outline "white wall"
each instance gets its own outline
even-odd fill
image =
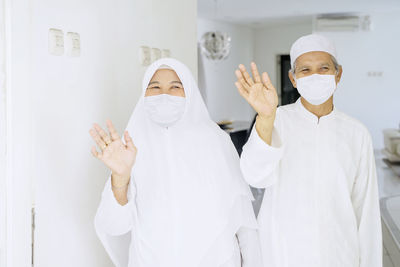
[[[7,185],[6,174],[6,117],[6,106],[5,73],[5,54],[5,22],[4,17],[5,11],[4,9],[5,5],[4,1],[0,0],[0,68],[0,266],[6,266],[6,221],[6,212],[7,208],[6,203],[6,189]]]
[[[199,86],[205,99],[208,109],[213,120],[218,121],[227,119],[234,120],[240,120],[251,121],[253,117],[254,111],[239,94],[234,84],[236,80],[234,72],[240,63],[247,65],[253,60],[254,54],[254,41],[253,30],[249,27],[203,19],[198,19],[198,39],[199,41],[204,33],[210,31],[218,31],[228,33],[231,37],[231,52],[228,58],[223,61],[218,62],[212,61],[208,59],[199,53],[199,68],[198,72]]]
[[[113,266],[93,231],[93,220],[108,171],[105,166],[89,153],[93,142],[88,132],[94,121],[104,126],[106,117],[112,119],[120,132],[124,129],[140,93],[142,76],[146,68],[139,66],[138,51],[140,45],[170,49],[173,56],[187,64],[196,75],[197,70],[196,27],[196,1],[162,0],[149,1],[129,0],[112,1],[106,0],[33,0],[13,0],[12,16],[13,52],[13,79],[12,94],[13,98],[14,166],[14,201],[17,205],[16,211],[22,215],[15,217],[14,238],[14,265],[7,267],[28,266],[30,262],[30,207],[33,197],[36,207],[35,266]],[[50,56],[47,51],[48,28],[58,28],[67,31],[79,32],[81,39],[81,56],[77,58]],[[30,191],[32,182],[34,190]]]
[[[397,11],[389,11],[384,13],[372,13],[371,18],[373,25],[373,30],[369,32],[347,33],[330,33],[326,35],[333,39],[337,47],[339,63],[343,65],[343,75],[342,80],[335,95],[335,105],[340,109],[363,122],[369,130],[372,136],[375,148],[383,148],[383,139],[382,130],[386,128],[398,128],[400,121],[400,84],[398,80],[400,56],[399,52],[400,44],[400,38],[399,34],[400,24],[400,18]],[[382,77],[368,77],[368,71],[374,71],[383,72]]]
[[[293,24],[273,24],[264,26],[264,27],[255,29],[255,39],[254,41],[255,45],[254,56],[260,72],[268,72],[272,82],[279,91],[280,85],[278,84],[280,81],[279,77],[280,77],[277,57],[284,54],[288,55],[292,44],[296,39],[304,35],[312,33],[312,21],[311,20],[303,20]]]

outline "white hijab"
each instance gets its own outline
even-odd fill
[[[225,244],[217,244],[222,235],[234,236],[239,227],[244,226],[257,228],[255,217],[250,205],[244,207],[241,201],[252,203],[253,197],[247,184],[243,181],[239,166],[239,158],[228,134],[221,130],[217,124],[211,120],[196,83],[189,69],[179,61],[169,58],[163,58],[149,66],[144,76],[142,87],[142,94],[128,123],[127,129],[138,149],[136,161],[132,171],[132,179],[130,183],[131,201],[135,201],[133,213],[134,221],[130,251],[129,266],[140,267],[193,267],[202,265],[211,249]],[[144,107],[144,97],[147,86],[157,69],[164,68],[165,64],[174,70],[182,82],[186,97],[185,111],[180,120],[168,128],[161,127],[150,120]],[[130,239],[108,237],[103,233],[97,231],[108,253],[117,266],[126,266],[126,253],[121,253],[122,247],[128,254],[127,243]],[[227,247],[226,254],[230,254],[231,248]],[[221,261],[226,260],[225,255],[221,255]]]

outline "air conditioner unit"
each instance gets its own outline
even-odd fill
[[[314,32],[346,32],[367,31],[371,31],[371,25],[370,16],[349,15],[337,14],[330,14],[328,15],[319,15],[314,18],[313,22],[313,26]]]

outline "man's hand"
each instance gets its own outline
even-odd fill
[[[260,78],[260,76],[256,64],[252,61],[251,68],[253,79],[249,74],[243,64],[239,64],[239,70],[234,71],[238,79],[235,84],[240,94],[255,110],[258,113],[256,125],[256,129],[259,135],[267,144],[271,144],[273,126],[278,102],[278,96],[275,87],[273,86],[267,73],[265,71]]]

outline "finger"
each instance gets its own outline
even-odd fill
[[[129,131],[125,131],[124,136],[125,141],[126,145],[128,148],[129,149],[132,151],[136,151],[136,148],[131,137],[128,132]]]
[[[235,86],[236,86],[241,96],[245,99],[246,99],[247,102],[249,95],[248,90],[247,92],[239,82],[235,82]]]
[[[235,85],[239,91],[240,90],[241,90],[245,92],[247,96],[249,94],[248,90],[243,86],[243,84],[237,81],[236,83],[235,81]]]
[[[238,81],[245,91],[246,90],[248,92],[250,92],[251,88],[246,81],[242,78]]]
[[[236,70],[235,72],[236,78],[237,76],[237,81],[242,84],[242,83],[247,85],[248,88],[249,86],[244,78],[244,77],[241,71],[240,70]]]
[[[111,121],[112,120],[107,119],[106,122],[108,128],[111,135],[112,142],[113,141],[120,139],[120,137]]]
[[[249,91],[251,89],[249,85],[244,78],[244,76],[243,76],[241,71],[240,70],[236,70],[235,73],[237,77],[238,81],[245,90]]]
[[[253,62],[251,62],[251,69],[252,73],[255,83],[261,83],[261,78],[258,71],[256,64]]]
[[[98,135],[97,131],[92,128],[89,132],[92,137],[101,150],[102,151],[106,148],[106,144],[105,143],[101,138],[99,134]]]
[[[91,152],[93,155],[94,156],[99,159],[103,158],[102,157],[102,153],[100,153],[96,150],[95,146],[92,146],[91,151]]]
[[[265,87],[270,90],[275,90],[275,88],[272,84],[269,76],[267,72],[264,72],[262,75],[262,80]]]
[[[238,80],[242,79],[243,78],[244,78],[241,71],[238,69],[236,69],[235,72],[235,74]]]
[[[246,81],[250,86],[254,85],[254,81],[253,80],[250,76],[245,67],[242,63],[241,65],[240,63],[239,68],[243,76]]]
[[[98,133],[102,139],[107,145],[111,143],[112,142],[110,136],[96,123],[93,124],[93,125],[95,129]]]

